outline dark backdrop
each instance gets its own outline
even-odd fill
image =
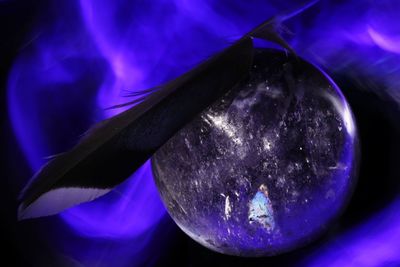
[[[356,190],[349,207],[333,228],[319,240],[304,248],[291,253],[276,257],[260,259],[249,259],[226,256],[212,252],[198,245],[187,237],[166,219],[164,223],[166,228],[173,233],[167,248],[154,246],[154,250],[163,250],[162,256],[155,261],[156,265],[165,266],[289,266],[296,265],[303,256],[311,252],[326,241],[352,226],[362,221],[370,215],[386,206],[398,195],[400,186],[399,166],[400,130],[399,126],[400,116],[398,105],[388,97],[381,94],[377,95],[370,91],[364,89],[362,84],[343,73],[335,73],[334,78],[344,92],[351,105],[356,117],[360,132],[362,155],[359,180]],[[1,206],[1,229],[2,265],[7,262],[14,266],[70,266],[74,264],[70,259],[63,259],[55,249],[49,246],[46,241],[47,235],[51,235],[60,230],[51,225],[56,218],[41,219],[27,223],[20,223],[16,222],[17,200],[18,192],[23,186],[24,177],[30,176],[31,172],[13,134],[7,112],[6,90],[8,74],[13,61],[19,50],[29,41],[26,37],[38,12],[46,5],[46,1],[39,1],[0,1],[0,105],[1,127],[0,136],[1,158],[0,196]],[[68,231],[59,236],[68,236]]]

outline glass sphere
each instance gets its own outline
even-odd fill
[[[278,50],[258,49],[254,55],[254,63],[247,78],[191,121],[153,155],[152,164],[156,184],[168,212],[180,228],[193,239],[208,248],[221,253],[242,256],[265,256],[278,254],[301,246],[310,241],[327,228],[332,220],[338,217],[348,201],[355,183],[358,158],[358,138],[354,118],[349,106],[339,89],[326,74],[308,62]]]

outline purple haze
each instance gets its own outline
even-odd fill
[[[64,0],[55,2],[38,17],[35,27],[15,62],[9,78],[8,92],[9,110],[15,134],[34,172],[44,163],[47,156],[62,152],[72,146],[90,125],[115,113],[104,108],[127,100],[123,96],[126,92],[148,88],[177,76],[224,47],[259,23],[278,12],[291,8],[304,1],[273,1],[257,0],[251,2],[235,0],[172,0],[136,1],[118,0],[96,1],[92,0],[70,1]],[[363,0],[337,1],[319,1],[316,6],[306,11],[307,15],[294,17],[287,24],[293,34],[288,36],[290,42],[300,55],[331,71],[346,70],[353,72],[359,71],[384,82],[386,92],[400,104],[400,24],[398,19],[400,1],[372,1]],[[147,163],[135,176],[104,197],[92,202],[71,209],[61,214],[62,220],[77,234],[88,240],[108,239],[115,245],[105,252],[104,264],[118,256],[120,266],[141,260],[152,244],[151,237],[160,221],[166,218],[166,213],[153,183],[149,166]],[[385,234],[394,233],[398,236],[400,229],[399,204],[397,200],[391,207],[350,233],[338,238],[342,240],[340,250],[348,253],[348,258],[365,259],[370,256],[370,266],[382,264],[387,257],[396,262],[400,262],[400,253],[393,253],[400,245],[400,238],[385,238]],[[317,266],[336,266],[337,261],[330,260],[336,243],[334,239],[307,261]],[[87,249],[86,253],[67,250],[66,255],[84,264],[90,264],[94,261],[93,250]],[[371,242],[383,240],[387,243],[378,250]],[[339,266],[353,266],[358,263],[350,260],[341,262]],[[385,221],[385,231],[380,233],[378,221]]]

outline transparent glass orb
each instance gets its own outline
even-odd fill
[[[304,245],[326,229],[331,221],[337,217],[346,205],[356,180],[358,141],[356,125],[349,106],[339,89],[328,76],[310,63],[277,50],[260,49],[255,52],[253,65],[248,77],[219,100],[214,103],[173,136],[152,158],[152,166],[156,183],[163,201],[170,215],[180,228],[192,238],[209,249],[226,254],[245,256],[265,256],[278,254]]]

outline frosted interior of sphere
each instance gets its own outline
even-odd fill
[[[291,57],[280,51],[262,49],[255,52],[253,65],[249,77],[199,115],[176,134],[153,156],[152,163],[155,181],[168,212],[180,228],[193,239],[212,250],[227,254],[246,256],[258,256],[273,255],[301,246],[323,231],[334,218],[338,216],[350,196],[355,180],[358,144],[356,126],[349,106],[337,86],[317,68],[303,60]]]

